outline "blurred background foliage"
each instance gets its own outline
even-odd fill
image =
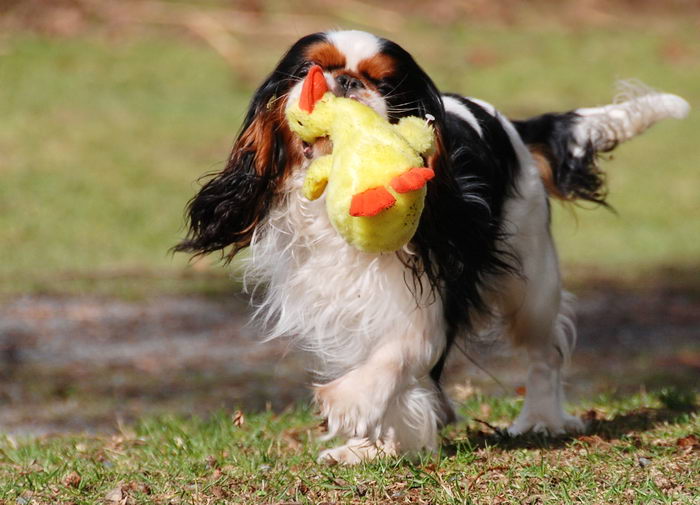
[[[168,250],[183,235],[183,206],[197,189],[197,177],[222,168],[252,93],[292,42],[307,33],[332,28],[359,28],[393,39],[410,51],[442,89],[486,99],[513,118],[606,103],[614,97],[616,79],[638,79],[655,88],[679,94],[696,106],[700,99],[700,1],[602,0],[516,2],[501,0],[382,1],[347,0],[288,2],[275,0],[207,1],[0,0],[0,153],[0,293],[9,297],[23,293],[101,293],[137,296],[152,293],[213,293],[230,290],[232,282],[213,256],[189,265],[184,255],[170,256]],[[699,287],[700,231],[699,115],[692,113],[686,121],[662,123],[641,138],[619,148],[603,165],[609,173],[610,201],[616,212],[555,206],[555,232],[570,282],[590,282],[600,277],[645,284],[660,279]]]

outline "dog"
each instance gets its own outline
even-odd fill
[[[265,287],[256,304],[255,317],[264,325],[268,338],[291,336],[315,357],[319,382],[314,387],[315,400],[327,421],[328,437],[345,437],[345,444],[321,452],[320,462],[353,464],[373,458],[436,448],[438,429],[455,419],[454,411],[440,384],[445,361],[457,340],[498,326],[529,362],[524,407],[507,431],[514,436],[533,431],[554,435],[585,430],[583,421],[563,411],[562,368],[573,350],[576,339],[571,296],[562,290],[557,254],[550,231],[550,200],[605,202],[604,174],[596,163],[597,153],[606,152],[664,118],[686,116],[689,106],[680,96],[649,92],[620,103],[509,121],[487,102],[454,94],[443,94],[405,49],[393,42],[362,31],[331,31],[303,36],[288,51],[254,95],[225,168],[205,183],[187,206],[188,233],[175,249],[197,255],[221,251],[226,262],[248,247],[244,278]],[[313,65],[319,65],[332,93],[365,103],[394,123],[404,116],[430,117],[436,136],[436,150],[424,161],[436,174],[428,184],[425,206],[417,231],[408,245],[396,253],[366,253],[349,246],[330,225],[322,197],[314,202],[302,197],[301,187],[310,161],[333,150],[327,139],[308,144],[295,137],[285,123],[285,108],[298,100],[304,77]]]

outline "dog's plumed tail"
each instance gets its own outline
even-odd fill
[[[574,111],[579,117],[574,130],[574,155],[581,153],[589,143],[598,152],[610,151],[620,143],[624,142],[642,133],[658,121],[668,118],[682,119],[687,115],[690,109],[689,104],[683,99],[676,95],[649,91],[639,85],[633,85],[626,83],[621,83],[623,88],[614,104],[593,108],[582,108]]]
[[[514,122],[519,133],[535,157],[550,195],[565,200],[582,199],[604,204],[605,194],[604,175],[596,163],[598,153],[609,152],[619,144],[642,133],[657,122],[667,118],[683,119],[690,110],[689,104],[677,95],[656,92],[638,83],[622,82],[615,103],[599,107],[577,109],[564,113],[552,113]]]

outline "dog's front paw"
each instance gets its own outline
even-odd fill
[[[321,464],[334,465],[338,464],[345,465],[354,465],[379,458],[396,456],[398,452],[396,445],[392,442],[378,440],[374,442],[364,439],[351,439],[344,445],[322,451],[316,461]]]
[[[558,436],[566,434],[584,433],[587,427],[585,422],[580,418],[561,412],[554,415],[543,415],[543,413],[536,413],[523,411],[508,429],[508,434],[512,436],[518,436],[530,432],[539,433],[551,436]]]
[[[362,378],[352,372],[327,384],[317,387],[315,394],[316,401],[320,408],[321,415],[327,419],[328,430],[329,436],[341,435],[349,437],[362,438],[368,437],[373,439],[378,437],[379,425],[385,408],[374,396],[372,390],[362,383]]]

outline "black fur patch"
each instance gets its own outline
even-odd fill
[[[597,165],[597,154],[591,142],[581,146],[583,153],[579,156],[574,156],[571,151],[571,147],[575,144],[573,129],[580,116],[573,111],[565,113],[550,113],[523,120],[513,122],[524,142],[545,156],[551,167],[553,176],[553,182],[560,196],[566,200],[572,200],[581,199],[604,205],[607,194],[604,174]]]
[[[423,117],[427,114],[433,115],[439,123],[444,113],[439,92],[433,82],[417,63],[409,53],[396,43],[385,39],[381,39],[381,52],[391,57],[395,63],[394,74],[383,79],[379,86],[380,91],[385,98],[389,113],[389,120],[393,123],[406,116],[414,116]]]
[[[424,117],[430,113],[435,119],[434,125],[438,139],[438,154],[432,158],[436,177],[429,182],[425,206],[417,231],[411,241],[420,261],[398,254],[413,274],[413,288],[418,294],[427,287],[422,285],[424,278],[428,280],[430,289],[442,296],[448,325],[456,332],[469,327],[471,311],[486,309],[481,296],[481,281],[489,274],[513,270],[515,267],[508,252],[498,250],[498,240],[503,237],[502,218],[501,214],[503,203],[512,192],[518,166],[514,151],[507,134],[497,119],[472,102],[465,100],[482,124],[484,138],[480,137],[467,123],[454,115],[445,113],[441,96],[434,83],[407,52],[395,43],[382,40],[382,52],[393,57],[398,66],[390,88],[385,91],[390,108],[396,102],[400,103],[393,120],[406,116]]]
[[[415,241],[427,249],[425,255],[432,259],[440,271],[438,283],[444,288],[445,315],[448,327],[446,351],[430,373],[433,379],[438,382],[448,353],[457,335],[469,329],[471,311],[487,311],[481,296],[482,282],[489,274],[518,273],[518,262],[510,253],[500,248],[504,237],[503,205],[507,199],[515,194],[515,184],[520,168],[511,140],[499,120],[477,104],[457,95],[449,95],[461,102],[477,118],[482,132],[481,136],[468,122],[453,114],[446,112],[442,132],[445,155],[440,160],[441,170],[450,175],[440,188],[429,188],[425,211]]]
[[[382,52],[392,57],[396,65],[396,72],[381,83],[391,112],[390,121],[397,121],[403,116],[432,114],[438,141],[437,155],[433,156],[431,163],[436,175],[429,183],[425,208],[412,244],[416,257],[397,253],[412,274],[414,291],[418,297],[425,288],[442,297],[450,344],[458,333],[469,329],[472,312],[487,310],[481,296],[482,282],[491,274],[517,271],[517,262],[508,252],[499,249],[504,233],[502,210],[505,200],[513,194],[518,168],[515,153],[507,134],[498,120],[478,105],[463,98],[457,97],[479,120],[483,133],[483,138],[467,123],[456,116],[445,113],[440,94],[432,81],[405,50],[393,42],[382,40]],[[294,45],[255,94],[240,134],[226,168],[207,183],[191,201],[187,209],[190,225],[188,235],[174,250],[202,254],[231,247],[227,259],[249,243],[255,228],[267,214],[275,199],[287,162],[284,139],[276,130],[272,148],[267,150],[264,172],[260,169],[257,149],[242,149],[241,142],[251,125],[265,115],[270,103],[287,92],[291,84],[304,76],[308,66],[303,57],[304,49],[311,44],[325,39],[324,34],[314,34],[302,39]],[[444,355],[432,375],[438,381],[444,360]]]
[[[188,236],[174,247],[174,251],[202,255],[232,247],[225,257],[228,262],[241,249],[249,245],[255,228],[266,216],[277,196],[276,192],[285,174],[288,162],[284,132],[279,126],[280,117],[273,117],[279,104],[274,103],[286,94],[290,87],[305,75],[309,67],[303,55],[306,48],[316,42],[325,40],[325,35],[318,33],[301,38],[283,57],[276,68],[255,93],[225,169],[207,182],[189,203],[186,211],[189,222]],[[246,134],[256,121],[269,122],[271,144],[264,147],[257,145],[243,145]]]

